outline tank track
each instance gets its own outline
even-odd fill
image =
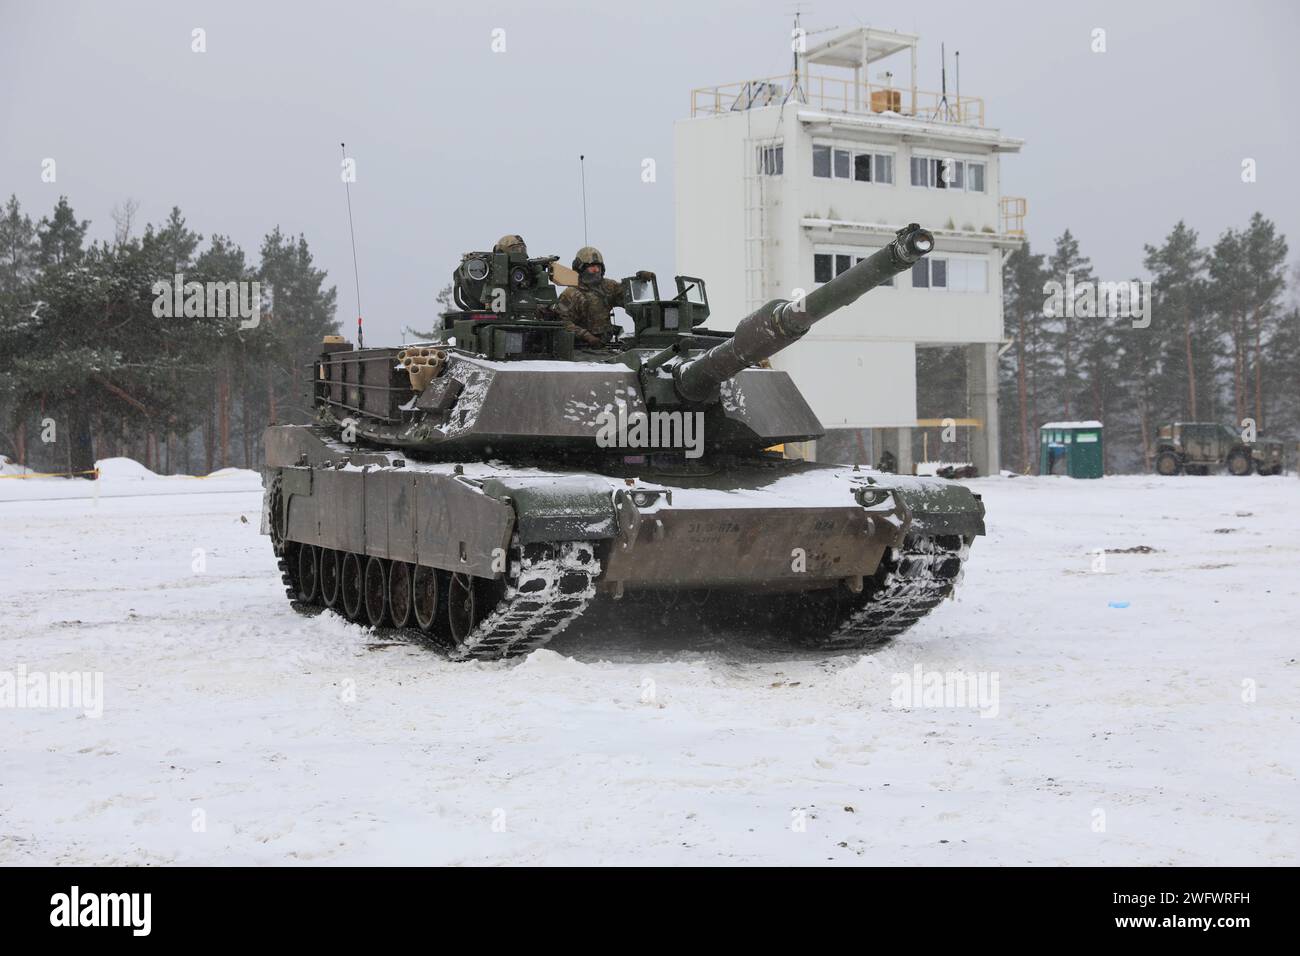
[[[434,635],[435,642],[454,660],[495,660],[527,654],[563,631],[582,614],[596,593],[596,579],[601,571],[592,541],[541,542],[520,547],[516,542],[509,551],[508,573],[503,583],[474,579],[481,593],[492,588],[500,598],[462,643],[454,643],[449,635]],[[286,593],[294,610],[303,615],[315,615],[325,609],[318,602],[305,603],[299,599],[299,583],[288,554],[278,553],[277,562]],[[374,630],[422,639],[432,636],[415,627],[397,628],[375,628]]]
[[[571,541],[555,543],[547,542],[511,547],[504,595],[467,638],[449,651],[454,659],[493,660],[526,654],[541,646],[568,627],[586,608],[596,593],[595,579],[600,569],[591,541]]]
[[[907,630],[952,594],[969,551],[969,543],[958,536],[932,537],[908,534],[901,549],[889,549],[877,573],[866,584],[863,594],[850,601],[841,601],[836,609],[841,619],[827,632],[803,637],[801,642],[808,646],[829,650],[853,650],[884,641]]]

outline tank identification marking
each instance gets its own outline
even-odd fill
[[[741,530],[741,525],[732,519],[717,519],[713,520],[691,521],[686,525],[685,534],[696,544],[714,544],[721,543],[724,535],[738,535]]]

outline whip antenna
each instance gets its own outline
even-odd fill
[[[359,281],[359,270],[357,264],[356,250],[352,211],[350,200],[350,177],[345,174],[344,179],[348,213],[354,271],[354,281],[357,305],[357,349],[363,348],[363,333]],[[341,143],[345,165],[347,160],[346,147],[345,143]]]
[[[585,184],[585,156],[580,153],[580,166],[582,190],[583,212],[584,239],[583,241],[585,247],[588,244],[587,233],[587,208]]]

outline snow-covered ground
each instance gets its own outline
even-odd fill
[[[327,615],[304,619],[289,609],[258,523],[260,492],[250,472],[206,480],[148,478],[121,464],[97,487],[54,479],[0,480],[0,674],[102,673],[102,717],[78,709],[0,708],[0,863],[450,863],[1297,864],[1300,750],[1300,483],[1293,478],[980,479],[991,533],[976,543],[959,597],[882,651],[824,659],[765,640],[687,636],[650,606],[626,605],[629,625],[564,637],[520,662],[451,664],[422,646],[387,642]],[[983,684],[985,713],[967,706],[895,706],[919,664],[922,674],[960,672]]]

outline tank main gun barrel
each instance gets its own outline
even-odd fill
[[[801,338],[816,322],[856,301],[860,296],[905,270],[933,250],[934,242],[932,234],[915,223],[899,230],[890,244],[801,298],[793,301],[779,299],[768,302],[738,323],[733,337],[698,356],[674,366],[674,382],[678,392],[686,401],[703,402],[712,397],[718,385],[748,367],[779,352]]]

